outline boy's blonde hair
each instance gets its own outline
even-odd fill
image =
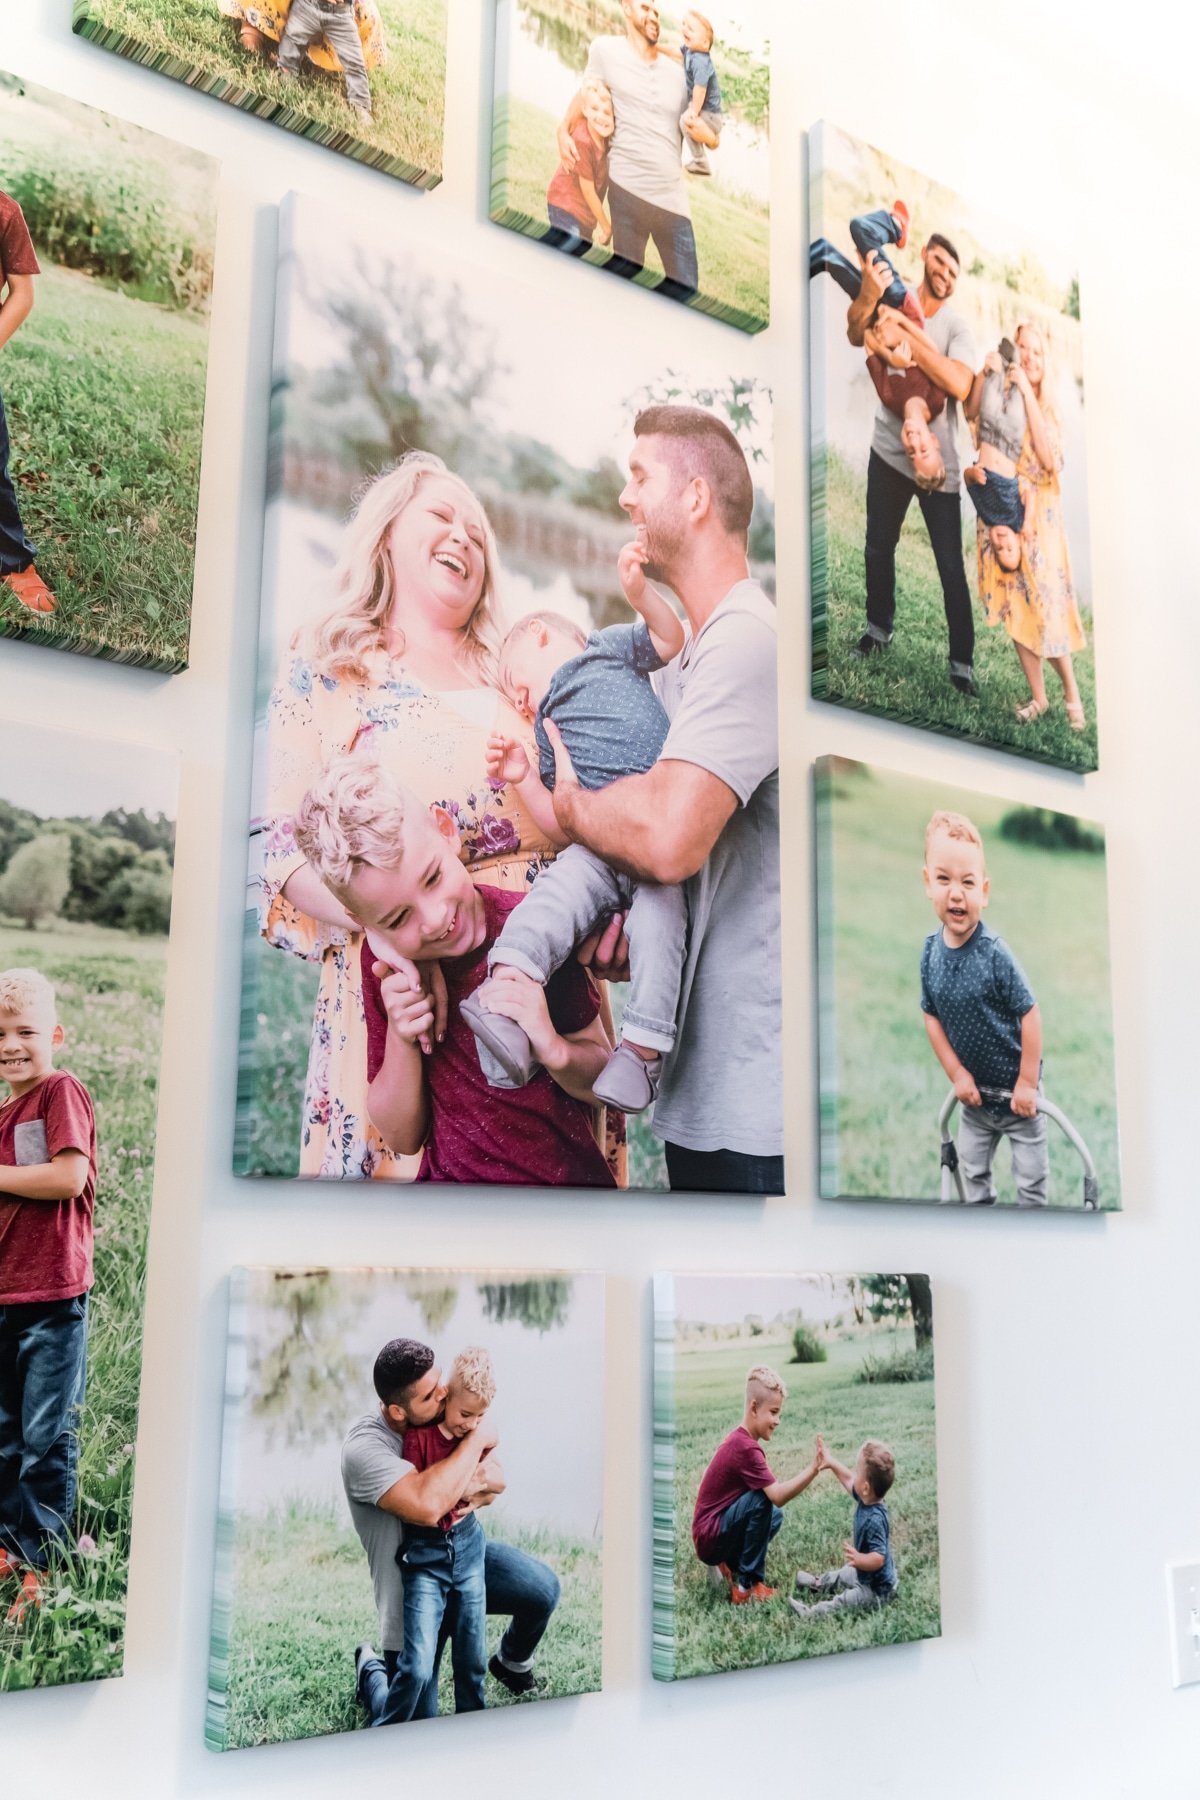
[[[0,972],[0,1014],[12,1016],[26,1011],[48,1015],[52,1022],[57,1018],[56,996],[54,987],[40,971],[19,967]]]
[[[753,1390],[757,1388],[771,1394],[777,1393],[782,1401],[786,1399],[787,1389],[777,1372],[767,1365],[757,1365],[748,1372],[746,1380],[746,1393],[748,1402],[754,1398]]]
[[[895,1461],[893,1452],[884,1444],[876,1440],[866,1440],[862,1446],[860,1452],[871,1488],[877,1498],[882,1499],[890,1489],[895,1479]]]
[[[691,17],[697,20],[707,35],[707,42],[704,47],[706,51],[711,49],[715,35],[713,25],[707,17],[694,8],[688,8],[683,17]]]
[[[954,840],[974,844],[983,850],[983,840],[978,830],[966,815],[948,810],[939,810],[934,813],[926,826],[924,842],[925,854],[927,859],[930,844],[935,835],[942,834]]]
[[[448,1386],[460,1386],[488,1406],[495,1397],[496,1383],[492,1361],[487,1349],[475,1346],[464,1349],[455,1356],[449,1373]]]
[[[918,489],[924,492],[939,492],[944,489],[946,478],[946,472],[943,465],[941,472],[926,474],[914,470],[913,479]]]
[[[589,95],[606,99],[612,106],[612,94],[609,85],[598,77],[590,77],[581,84],[580,91],[581,100]]]
[[[345,897],[356,865],[365,864],[384,869],[396,869],[403,858],[405,818],[422,810],[419,802],[376,762],[360,754],[345,754],[330,762],[307,791],[294,818],[295,842],[320,880],[339,897]]]

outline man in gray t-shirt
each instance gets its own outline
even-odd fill
[[[625,18],[625,35],[597,38],[590,46],[584,80],[601,80],[611,92],[615,127],[609,150],[608,202],[612,225],[612,258],[607,266],[618,274],[633,275],[644,266],[647,243],[653,241],[665,268],[662,289],[680,298],[689,298],[698,288],[697,254],[681,158],[683,135],[680,121],[689,100],[683,65],[658,51],[659,15],[653,0],[620,0]],[[558,149],[565,166],[573,168],[578,155],[570,133],[582,114],[582,91],[576,95],[558,129]]]

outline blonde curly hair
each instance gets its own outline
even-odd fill
[[[786,1386],[776,1371],[768,1365],[757,1365],[748,1372],[746,1380],[747,1399],[757,1398],[755,1390],[764,1394],[778,1394],[781,1400],[785,1400],[787,1396]]]
[[[464,1349],[456,1355],[450,1369],[447,1386],[452,1387],[461,1387],[488,1406],[495,1397],[496,1383],[492,1361],[489,1352],[484,1348],[473,1346]]]
[[[404,856],[406,819],[424,813],[421,803],[378,763],[360,754],[345,754],[329,762],[307,791],[293,820],[295,842],[322,883],[340,898],[345,898],[356,866],[362,864],[384,869],[398,868]]]
[[[11,1016],[27,1012],[46,1017],[52,1022],[58,1017],[55,988],[41,972],[30,968],[14,968],[0,973],[0,1014]]]

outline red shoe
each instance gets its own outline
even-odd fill
[[[778,1590],[761,1582],[757,1582],[749,1589],[742,1588],[734,1582],[731,1586],[730,1599],[732,1604],[738,1606],[771,1599],[776,1597]]]
[[[27,569],[17,572],[8,572],[3,575],[3,582],[23,606],[34,613],[46,615],[54,613],[56,609],[56,598],[32,564]]]
[[[900,234],[895,248],[902,250],[907,245],[910,221],[909,209],[903,200],[896,200],[891,209],[891,215],[899,226]]]
[[[42,1606],[41,1580],[35,1571],[28,1570],[22,1579],[20,1592],[16,1600],[9,1609],[6,1618],[8,1623],[16,1625],[22,1624],[31,1604],[35,1609]]]
[[[9,1577],[16,1577],[20,1571],[20,1563],[6,1548],[0,1547],[0,1581]]]
[[[733,1576],[729,1565],[724,1562],[720,1562],[717,1566],[720,1574],[727,1584],[733,1585]]]

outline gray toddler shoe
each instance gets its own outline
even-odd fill
[[[815,1591],[819,1586],[817,1578],[810,1573],[800,1570],[795,1576],[795,1590],[800,1593]]]
[[[657,1053],[650,1062],[645,1060],[632,1047],[622,1042],[613,1053],[593,1085],[592,1091],[597,1099],[628,1114],[641,1113],[655,1100],[663,1068],[663,1056]]]
[[[504,1074],[503,1083],[496,1080],[481,1053],[481,1066],[491,1085],[518,1088],[526,1086],[540,1066],[526,1033],[517,1023],[502,1015],[484,1010],[480,996],[487,984],[461,1001],[460,1013],[475,1036],[481,1049],[490,1053],[490,1058]]]

